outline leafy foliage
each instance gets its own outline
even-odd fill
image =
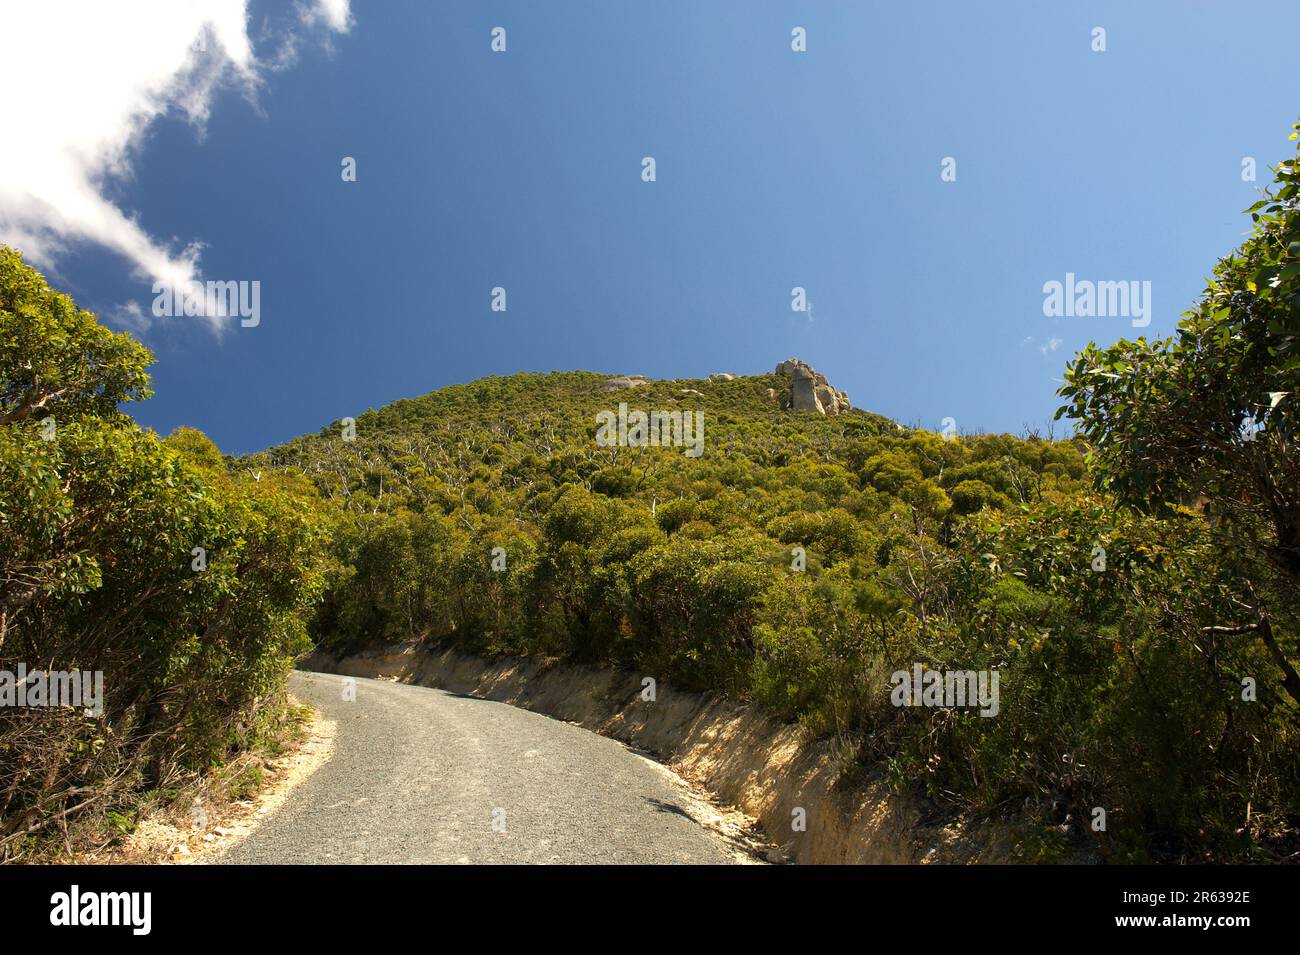
[[[149,397],[147,369],[153,359],[149,351],[128,336],[114,333],[99,324],[93,315],[77,308],[69,297],[51,289],[37,271],[24,266],[17,251],[0,244],[0,424],[12,424],[33,415],[94,413],[102,415],[114,412],[119,402]]]
[[[58,294],[9,250],[0,247],[0,327],[6,333],[0,368],[8,416],[0,428],[0,670],[102,671],[104,713],[96,718],[80,708],[0,707],[0,755],[5,783],[0,799],[0,856],[20,857],[49,826],[79,812],[111,808],[137,786],[159,787],[181,770],[203,769],[240,743],[262,706],[280,692],[291,659],[307,647],[304,619],[323,583],[322,553],[328,527],[311,483],[290,476],[229,473],[219,452],[202,434],[188,429],[163,442],[114,410],[116,400],[147,394],[148,351],[127,336],[104,329]]]
[[[1123,341],[1103,350],[1091,345],[1070,364],[1061,393],[1070,402],[1057,413],[1075,417],[1089,442],[1098,486],[1123,504],[1150,513],[1168,513],[1179,505],[1193,505],[1206,514],[1220,547],[1241,550],[1248,567],[1233,602],[1213,626],[1257,635],[1267,648],[1289,695],[1300,704],[1300,676],[1295,669],[1295,623],[1300,577],[1300,311],[1300,155],[1278,165],[1272,189],[1248,210],[1255,225],[1244,245],[1218,263],[1197,307],[1185,315],[1175,338],[1152,343]],[[1300,122],[1290,138],[1300,140]]]

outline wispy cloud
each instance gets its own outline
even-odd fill
[[[183,242],[167,241],[150,234],[134,214],[107,197],[112,182],[132,177],[133,160],[150,125],[163,114],[181,114],[201,132],[218,89],[235,89],[252,101],[265,72],[283,61],[282,46],[299,42],[295,35],[282,36],[268,55],[258,56],[249,37],[247,0],[133,0],[129,3],[106,3],[101,0],[42,0],[7,7],[0,32],[0,86],[9,91],[4,103],[5,142],[0,151],[0,241],[15,246],[36,264],[52,271],[75,244],[92,243],[121,254],[136,278],[178,287],[200,278],[201,234]],[[296,6],[301,26],[328,34],[348,31],[351,22],[348,0],[316,0]],[[119,309],[139,323],[145,315],[135,302]]]
[[[302,21],[308,25],[312,25],[318,22],[325,24],[330,30],[337,32],[347,32],[352,22],[349,6],[349,0],[317,0],[313,3],[301,3],[297,5]]]
[[[1039,350],[1042,355],[1046,356],[1059,350],[1063,343],[1063,339],[1056,337],[1053,337],[1035,346]],[[1034,336],[1026,336],[1023,340],[1022,345],[1034,345],[1036,340]]]

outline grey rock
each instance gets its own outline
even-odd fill
[[[790,377],[792,384],[792,410],[806,412],[835,415],[845,412],[851,407],[847,394],[834,388],[824,376],[799,359],[793,358],[777,364],[775,371],[776,375]]]
[[[796,373],[793,379],[793,390],[792,409],[801,412],[814,412],[825,415],[825,410],[818,398],[815,380],[811,376],[805,377]]]

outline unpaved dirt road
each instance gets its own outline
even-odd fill
[[[610,739],[527,710],[426,687],[355,678],[355,701],[344,700],[345,677],[298,672],[290,678],[292,692],[338,724],[331,759],[293,791],[281,807],[215,861],[225,864],[273,863],[733,863],[741,860],[739,852],[701,823],[701,809],[670,772]]]

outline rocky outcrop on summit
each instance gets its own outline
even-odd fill
[[[606,392],[625,390],[650,384],[644,376],[635,375],[633,376],[618,376],[609,378],[599,386],[599,391]]]
[[[847,394],[834,388],[824,376],[799,359],[792,358],[777,365],[775,372],[778,376],[789,376],[792,381],[792,397],[791,410],[836,415],[846,411],[851,407]]]

